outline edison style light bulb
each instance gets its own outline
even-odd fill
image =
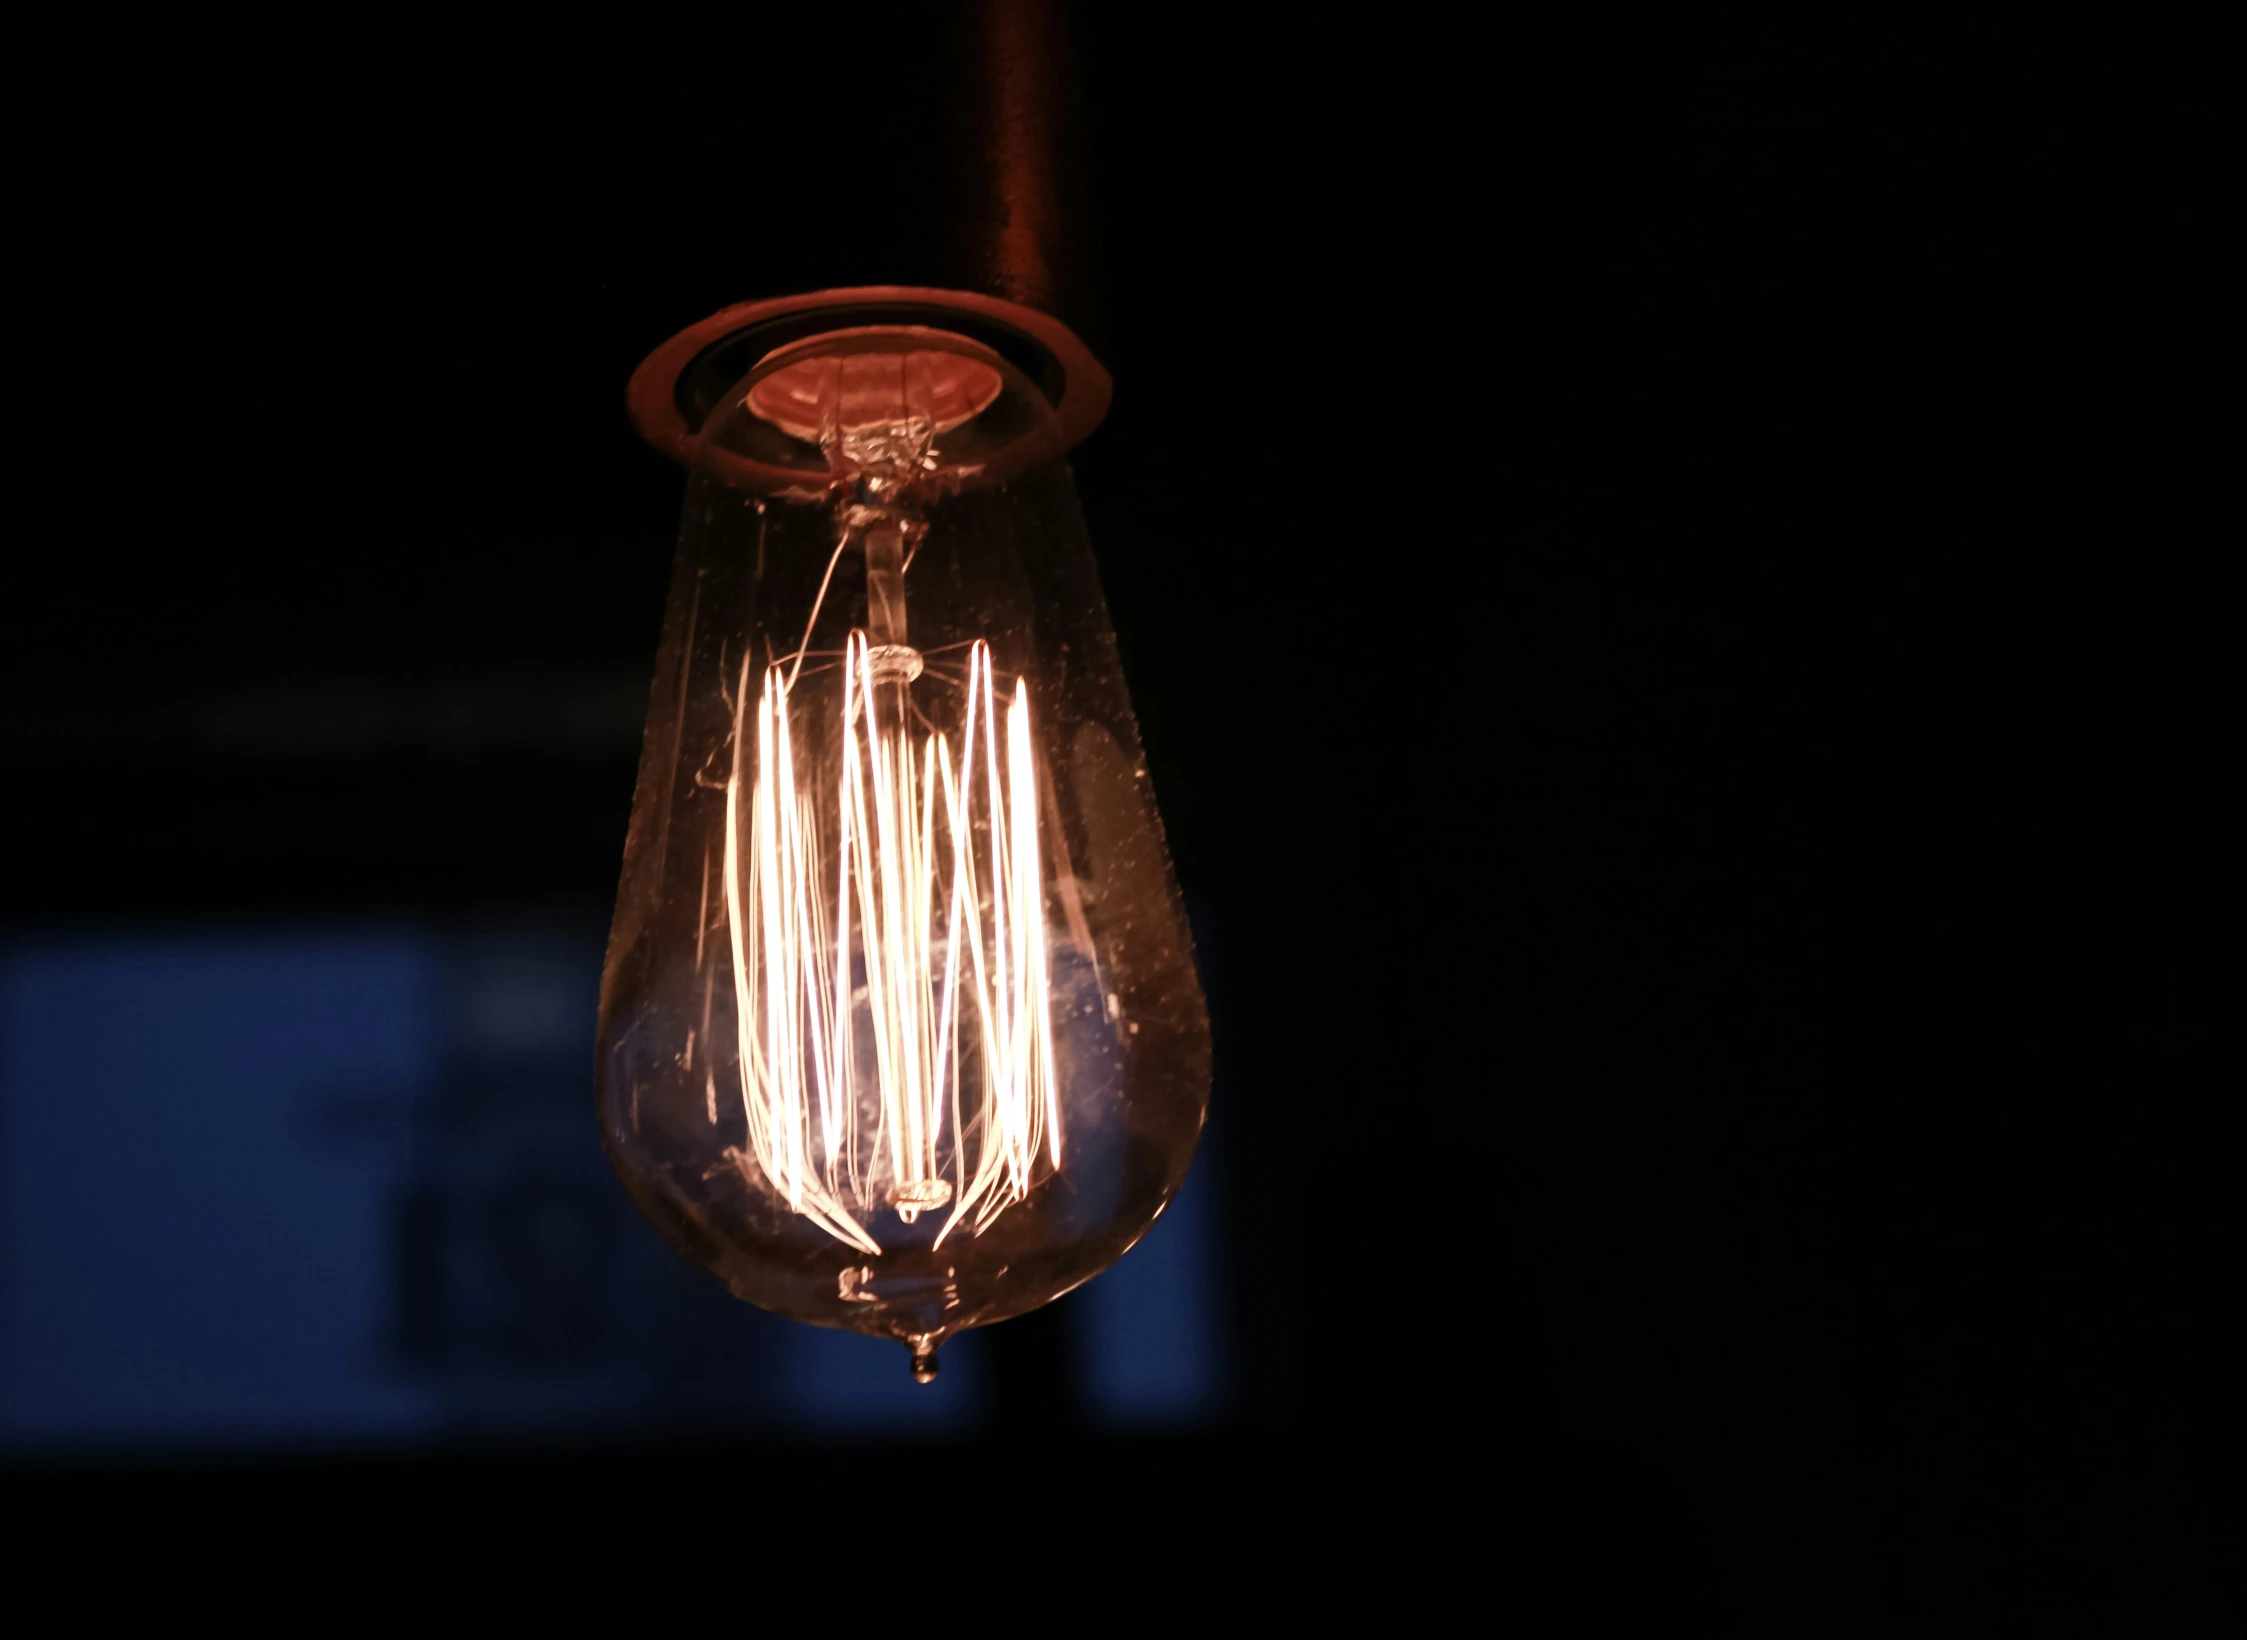
[[[600,1109],[610,1156],[646,1217],[745,1300],[793,1319],[900,1340],[924,1382],[946,1337],[1035,1308],[1081,1284],[1129,1250],[1180,1187],[1202,1128],[1209,1083],[1209,1031],[1188,937],[1053,408],[1016,366],[966,335],[894,323],[817,333],[766,356],[710,413],[696,444],[600,1005]]]

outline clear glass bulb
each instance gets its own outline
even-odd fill
[[[1143,1236],[1182,1182],[1203,1125],[1210,1075],[1206,1008],[1060,434],[1039,391],[993,351],[940,330],[884,326],[816,337],[765,359],[708,419],[691,475],[603,984],[599,1033],[599,1107],[610,1157],[645,1215],[679,1248],[756,1305],[807,1322],[900,1339],[925,1382],[946,1336],[1030,1310],[1084,1283]]]

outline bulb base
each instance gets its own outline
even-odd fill
[[[905,286],[871,286],[829,290],[734,305],[678,333],[652,352],[633,373],[627,392],[628,411],[636,429],[650,445],[685,466],[695,460],[703,424],[732,388],[771,353],[817,335],[870,326],[918,326],[953,332],[983,345],[1022,372],[1049,401],[1064,439],[1073,447],[1098,426],[1112,399],[1112,381],[1104,367],[1064,323],[1035,309],[980,293]]]

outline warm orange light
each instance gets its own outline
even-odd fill
[[[751,727],[747,660],[736,696],[735,765],[727,781],[724,885],[748,1142],[737,1165],[753,1164],[793,1208],[842,1241],[873,1254],[883,1250],[860,1221],[886,1205],[905,1222],[951,1203],[937,1247],[969,1213],[976,1235],[1063,1158],[1061,1124],[1055,1103],[1050,994],[1029,702],[1020,679],[1008,709],[1003,774],[990,647],[971,642],[964,679],[942,679],[962,722],[958,762],[943,731],[925,729],[916,753],[905,716],[928,721],[909,691],[912,677],[942,678],[943,668],[890,653],[878,664],[864,631],[854,631],[845,650],[841,721],[816,727],[842,746],[840,790],[816,795],[798,780],[789,707],[789,664],[768,666]],[[861,1035],[871,1040],[871,1086],[861,1072]]]

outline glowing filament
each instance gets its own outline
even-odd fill
[[[970,650],[960,751],[933,728],[913,744],[905,683],[892,656],[854,631],[845,650],[837,791],[823,797],[801,783],[790,727],[786,668],[769,667],[750,730],[746,661],[736,704],[733,769],[727,787],[724,895],[732,947],[746,1156],[788,1205],[854,1248],[881,1251],[859,1220],[885,1205],[910,1224],[922,1211],[950,1205],[937,1245],[967,1216],[976,1235],[1061,1160],[1033,752],[1026,686],[1018,680],[1001,729],[989,647],[978,640]]]

